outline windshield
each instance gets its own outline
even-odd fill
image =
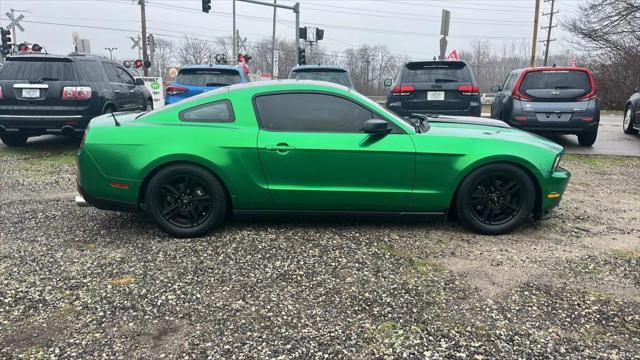
[[[402,75],[402,83],[445,83],[449,82],[464,83],[472,83],[473,81],[471,73],[467,65],[462,62],[414,62],[406,65]]]
[[[76,77],[72,62],[64,59],[50,59],[44,60],[40,58],[36,59],[33,58],[29,59],[25,58],[23,59],[7,61],[0,73],[0,80],[42,81],[75,81]]]
[[[342,85],[349,87],[352,87],[350,79],[347,72],[343,70],[325,69],[315,69],[311,70],[297,70],[291,73],[290,79],[303,80],[312,80],[330,82]]]
[[[544,90],[552,89],[556,90],[571,89],[581,89],[587,92],[591,91],[591,85],[589,79],[589,75],[583,71],[568,71],[537,71],[529,72],[525,77],[520,88],[521,91],[546,89]]]
[[[239,83],[241,81],[241,77],[238,71],[229,69],[181,69],[176,79],[176,82],[181,84],[193,86],[225,86]]]

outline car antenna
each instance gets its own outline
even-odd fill
[[[114,113],[112,108],[110,108],[110,112],[114,120],[115,126],[118,127],[122,125],[117,121],[117,120]]]

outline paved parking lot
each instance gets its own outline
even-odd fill
[[[640,196],[636,187],[640,172],[640,158],[567,155],[563,165],[574,173],[562,205],[548,222],[532,223],[509,236],[489,237],[471,234],[455,223],[424,219],[314,218],[239,218],[206,238],[181,240],[169,238],[154,227],[147,216],[104,212],[74,206],[74,142],[41,138],[25,150],[0,149],[0,358],[20,357],[109,358],[287,358],[347,357],[352,358],[458,358],[558,358],[633,358],[640,346]]]

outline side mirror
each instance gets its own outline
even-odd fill
[[[387,87],[391,87],[393,83],[392,79],[385,79],[384,82],[384,86]]]
[[[500,85],[495,85],[490,88],[490,90],[493,92],[500,92],[502,89]]]
[[[145,85],[145,83],[143,79],[139,78],[135,78],[135,85]]]
[[[638,88],[637,86],[634,90],[635,93],[640,93],[640,85]]]
[[[368,134],[377,135],[384,135],[389,134],[392,130],[388,125],[386,121],[379,119],[369,119],[364,124],[363,132]]]

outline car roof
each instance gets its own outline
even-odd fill
[[[7,56],[7,60],[12,60],[32,58],[49,59],[57,59],[72,60],[83,58],[83,59],[100,60],[109,60],[108,58],[96,55],[91,54],[79,53],[74,52],[67,55],[63,55],[55,54],[43,53],[31,52],[29,53],[21,53],[9,55]]]
[[[335,70],[347,72],[347,70],[342,67],[335,65],[325,65],[319,64],[317,65],[298,65],[293,68],[292,68],[291,72],[293,72],[299,70],[312,70],[316,69]]]
[[[245,83],[234,84],[229,86],[229,91],[249,89],[259,90],[263,88],[270,90],[275,90],[279,88],[289,88],[294,87],[298,90],[312,90],[318,87],[330,88],[336,90],[340,90],[349,92],[354,91],[350,88],[339,84],[329,82],[312,80],[305,80],[284,79],[280,80],[274,80],[260,81]]]
[[[180,70],[187,69],[221,69],[234,70],[239,71],[241,67],[232,65],[212,64],[190,64],[188,65],[183,65]]]

